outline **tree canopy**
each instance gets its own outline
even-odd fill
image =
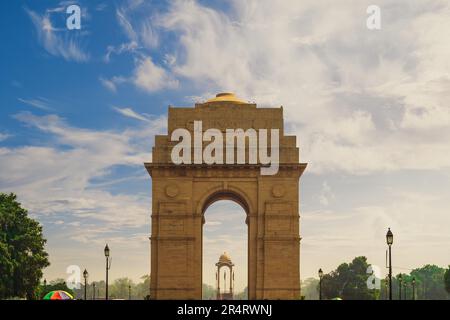
[[[131,297],[132,300],[144,300],[149,296],[150,290],[150,275],[145,275],[140,278],[141,282],[137,283],[126,277],[119,278],[109,283],[108,290],[109,299],[123,299],[127,300]],[[99,281],[92,281],[88,283],[86,292],[88,301],[94,298],[97,300],[105,299],[105,289],[106,285],[104,280]],[[73,290],[76,299],[84,299],[84,286],[82,282],[79,288]],[[94,282],[95,284],[95,296],[94,293]]]
[[[323,299],[331,299],[339,297],[346,300],[359,299],[357,300],[375,299],[379,299],[383,300],[388,299],[389,282],[385,279],[381,279],[381,284],[380,289],[369,289],[367,285],[367,280],[370,275],[366,273],[369,265],[365,256],[355,257],[351,263],[343,263],[338,266],[336,270],[324,275],[322,279],[322,293]],[[425,266],[411,270],[409,274],[401,273],[401,291],[399,287],[400,281],[399,273],[392,278],[392,298],[395,300],[400,299],[400,293],[402,299],[410,300],[414,298],[418,300],[444,300],[449,298],[448,293],[448,288],[450,284],[450,265],[448,270],[435,265],[426,264]],[[309,278],[302,282],[302,294],[307,299],[318,299],[319,281],[313,278]]]
[[[445,272],[444,277],[445,287],[448,294],[450,294],[450,265],[449,265]]]
[[[324,299],[331,299],[339,297],[345,300],[369,300],[376,299],[377,295],[377,290],[369,289],[367,285],[367,280],[370,275],[366,273],[368,268],[367,257],[361,256],[353,259],[352,263],[343,263],[337,267],[337,269],[323,276],[322,283],[322,294]]]
[[[49,265],[48,255],[44,248],[46,241],[43,237],[42,230],[42,226],[36,221],[29,217],[27,212],[16,199],[16,195],[0,193],[0,298],[4,299],[12,297],[18,297],[30,299],[35,299],[38,286],[43,273],[41,270]]]
[[[409,274],[401,273],[401,279],[402,289],[399,288],[400,280],[398,273],[392,280],[393,299],[395,300],[400,299],[400,292],[401,294],[401,299],[412,300],[410,299],[423,300],[445,300],[448,296],[445,287],[444,279],[445,269],[435,265],[426,264],[425,266],[411,270]],[[387,299],[388,291],[388,282],[383,279],[382,284],[381,299]],[[415,282],[414,285],[414,295],[413,292],[413,278]]]

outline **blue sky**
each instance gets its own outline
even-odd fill
[[[286,127],[289,133],[297,135],[301,160],[310,163],[301,181],[301,278],[315,276],[318,268],[328,271],[358,255],[366,255],[373,264],[384,266],[384,235],[389,225],[395,234],[395,271],[400,272],[431,262],[444,266],[450,261],[448,204],[450,199],[450,85],[449,4],[445,0],[379,2],[382,18],[381,30],[367,30],[366,25],[368,1],[343,1],[338,4],[322,1],[284,1],[275,6],[272,1],[130,1],[2,1],[0,7],[2,49],[0,54],[0,191],[17,193],[21,201],[43,225],[52,264],[45,272],[46,278],[66,277],[65,270],[70,264],[88,268],[93,279],[103,278],[103,246],[107,240],[114,255],[112,278],[127,276],[137,280],[149,271],[149,246],[151,182],[141,163],[150,160],[154,134],[166,132],[167,105],[188,106],[211,97],[218,92],[230,91],[261,106],[284,107]],[[222,203],[211,209],[212,232],[206,237],[211,247],[205,250],[206,261],[215,261],[224,249],[220,240],[226,238],[229,250],[242,249],[241,209],[233,203]],[[81,30],[67,30],[65,9],[74,2],[82,8]],[[245,251],[229,253],[237,265],[245,269]],[[239,289],[246,285],[243,277],[236,285]],[[212,279],[213,269],[205,279]]]

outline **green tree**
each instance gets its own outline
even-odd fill
[[[28,217],[28,213],[16,199],[16,195],[0,193],[0,299],[15,297],[25,297],[28,299],[33,299],[37,298],[37,291],[42,274],[42,269],[49,265],[48,256],[44,249],[46,241],[43,237],[42,232],[42,228],[38,222]]]
[[[369,265],[366,257],[361,256],[353,259],[353,260],[350,264],[344,263],[339,265],[337,269],[323,276],[322,283],[322,293],[324,299],[331,299],[339,297],[345,300],[371,300],[377,298],[377,290],[368,288],[367,281],[369,274],[367,274],[367,269]]]
[[[145,275],[140,278],[143,281],[137,283],[126,277],[117,279],[111,283],[109,283],[109,299],[122,299],[129,300],[129,286],[131,286],[131,300],[143,300],[149,297],[150,291],[150,275]],[[86,293],[87,295],[87,299],[90,300],[94,297],[93,284],[95,283],[95,300],[101,300],[105,299],[105,289],[106,285],[104,280],[99,281],[95,281],[88,281]],[[74,295],[76,299],[84,299],[84,283],[81,283],[79,288],[74,290]]]
[[[205,300],[215,300],[217,296],[216,297],[217,293],[216,290],[213,286],[203,283],[202,288],[202,299]]]
[[[411,271],[410,276],[415,278],[416,282],[415,288],[416,290],[416,299],[431,300],[443,300],[447,298],[447,294],[444,283],[445,269],[435,265],[430,265],[428,264],[420,268],[417,268]]]
[[[248,300],[248,287],[246,287],[240,292],[235,294],[235,300]]]
[[[93,284],[95,283],[95,299],[97,300],[101,300],[105,299],[105,282],[106,281],[103,280],[99,281],[89,281],[87,287],[87,299],[89,300],[93,299],[94,295],[94,291],[93,293],[94,288]],[[74,289],[75,297],[77,299],[84,299],[84,283],[81,283],[79,288],[78,289]],[[109,290],[111,290],[111,284],[109,284]]]
[[[447,299],[447,293],[445,287],[445,269],[435,265],[429,265],[429,264],[419,268],[414,269],[408,274],[402,272],[402,278],[401,299],[411,300],[413,297],[413,278],[415,281],[414,289],[416,300],[438,300]],[[399,273],[392,280],[392,288],[393,292],[392,297],[395,301],[399,299]],[[380,299],[384,300],[388,299],[388,288],[389,284],[387,280],[382,280],[381,289],[381,294]]]
[[[301,292],[302,296],[304,296],[306,300],[318,300],[319,298],[319,280],[314,278],[309,278],[301,282]]]
[[[135,285],[132,280],[126,277],[122,278],[116,279],[110,287],[110,289],[109,294],[111,299],[124,299],[128,300],[129,296],[129,286],[132,286],[132,292],[135,286]]]
[[[450,265],[449,265],[445,272],[444,277],[445,287],[448,294],[450,294]]]
[[[150,293],[150,275],[145,275],[141,277],[142,282],[138,283],[132,293],[132,298],[135,299],[142,300],[140,299],[145,299]]]

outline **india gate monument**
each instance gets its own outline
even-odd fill
[[[220,93],[215,97],[192,107],[168,107],[168,135],[156,135],[152,155],[152,162],[144,164],[152,180],[151,274],[150,295],[152,299],[202,299],[202,274],[204,213],[210,205],[219,200],[232,200],[245,209],[248,234],[248,299],[299,299],[300,293],[299,180],[307,164],[299,162],[299,150],[296,144],[296,136],[284,135],[283,108],[258,108],[256,104],[246,102],[229,93]]]

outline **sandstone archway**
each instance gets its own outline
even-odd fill
[[[196,104],[194,108],[177,108],[169,107],[168,135],[156,135],[152,163],[146,163],[145,166],[152,178],[151,284],[151,299],[202,299],[202,231],[205,211],[210,204],[218,200],[233,200],[242,206],[247,213],[248,237],[248,281],[249,299],[297,299],[300,294],[300,276],[299,265],[300,261],[299,212],[299,179],[307,164],[299,163],[299,154],[295,136],[284,136],[282,108],[257,108],[255,104],[245,103],[228,94],[219,96],[204,103]],[[214,128],[224,131],[228,128],[280,129],[279,172],[274,175],[261,175],[261,164],[183,164],[175,165],[171,160],[171,151],[175,143],[170,141],[171,133],[178,128],[183,128],[193,131],[193,122],[201,120],[203,124],[203,130]]]

